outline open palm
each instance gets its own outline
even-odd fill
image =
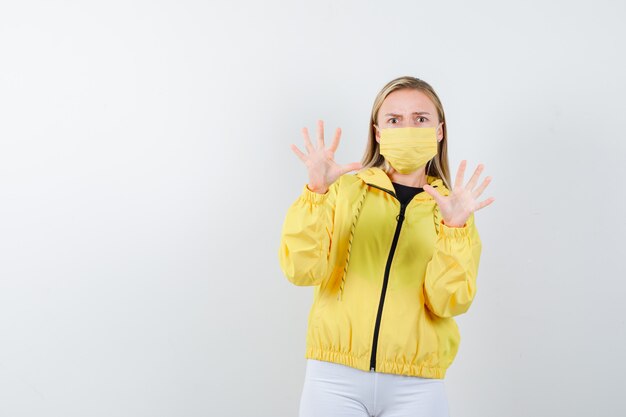
[[[337,128],[335,134],[334,139],[330,147],[326,148],[324,141],[324,127],[323,120],[318,120],[317,139],[317,148],[313,146],[306,127],[302,128],[302,133],[308,154],[302,152],[292,143],[291,148],[296,155],[303,161],[307,168],[309,177],[308,187],[313,191],[323,194],[328,190],[329,186],[345,173],[362,168],[362,164],[357,162],[341,165],[335,163],[334,156],[340,141],[341,129]]]
[[[463,186],[464,175],[467,161],[463,160],[460,164],[453,188],[448,196],[443,196],[434,188],[427,184],[423,186],[424,190],[434,198],[440,210],[445,225],[451,227],[463,227],[466,223],[471,213],[481,209],[491,204],[496,199],[491,197],[481,202],[478,201],[478,197],[482,194],[491,180],[491,177],[486,177],[479,187],[475,188],[484,166],[479,164],[467,185]]]

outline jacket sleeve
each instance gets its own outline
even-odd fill
[[[280,268],[290,282],[299,286],[312,286],[320,284],[325,277],[327,272],[333,231],[335,204],[339,180],[338,178],[329,188],[325,194],[316,193],[308,189],[307,185],[304,186],[301,194],[289,208],[283,223],[279,251]]]
[[[432,259],[427,266],[424,285],[425,291],[425,301],[430,311],[441,317],[451,317],[467,312],[474,298],[476,291],[476,282],[482,245],[474,221],[474,213],[472,213],[464,226],[459,228],[449,227],[440,221],[438,234]]]

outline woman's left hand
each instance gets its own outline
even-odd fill
[[[443,196],[434,188],[427,184],[423,186],[423,189],[434,198],[439,207],[445,225],[449,227],[463,227],[470,215],[470,214],[491,204],[496,199],[491,197],[479,203],[477,199],[482,193],[490,182],[492,177],[486,177],[482,183],[478,188],[474,189],[484,166],[479,164],[467,185],[463,186],[463,179],[467,161],[463,160],[460,164],[453,188],[448,196]]]

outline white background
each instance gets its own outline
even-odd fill
[[[314,136],[316,119],[325,120],[328,139],[337,126],[344,130],[336,160],[345,163],[359,160],[365,148],[368,120],[375,95],[391,79],[408,74],[425,80],[437,90],[447,114],[451,171],[467,158],[471,172],[480,161],[494,180],[483,195],[497,200],[475,216],[483,244],[477,295],[469,312],[457,318],[462,336],[461,348],[445,379],[452,417],[626,415],[623,397],[626,349],[624,184],[626,67],[624,52],[626,6],[621,1],[429,2],[407,1],[382,2],[346,1],[285,2],[127,1],[2,1],[0,11],[0,417],[72,416],[296,416],[303,382],[306,321],[314,289],[290,285],[278,267],[278,247],[283,217],[307,180],[305,167],[288,147],[292,142],[304,149],[300,128],[306,125]]]

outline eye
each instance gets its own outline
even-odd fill
[[[395,120],[396,122],[395,122],[391,124],[395,124],[397,123],[397,119],[398,118],[391,118],[387,120],[388,123],[393,120]]]
[[[422,123],[427,121],[428,120],[427,118],[423,116],[419,116],[417,119],[421,121]]]

